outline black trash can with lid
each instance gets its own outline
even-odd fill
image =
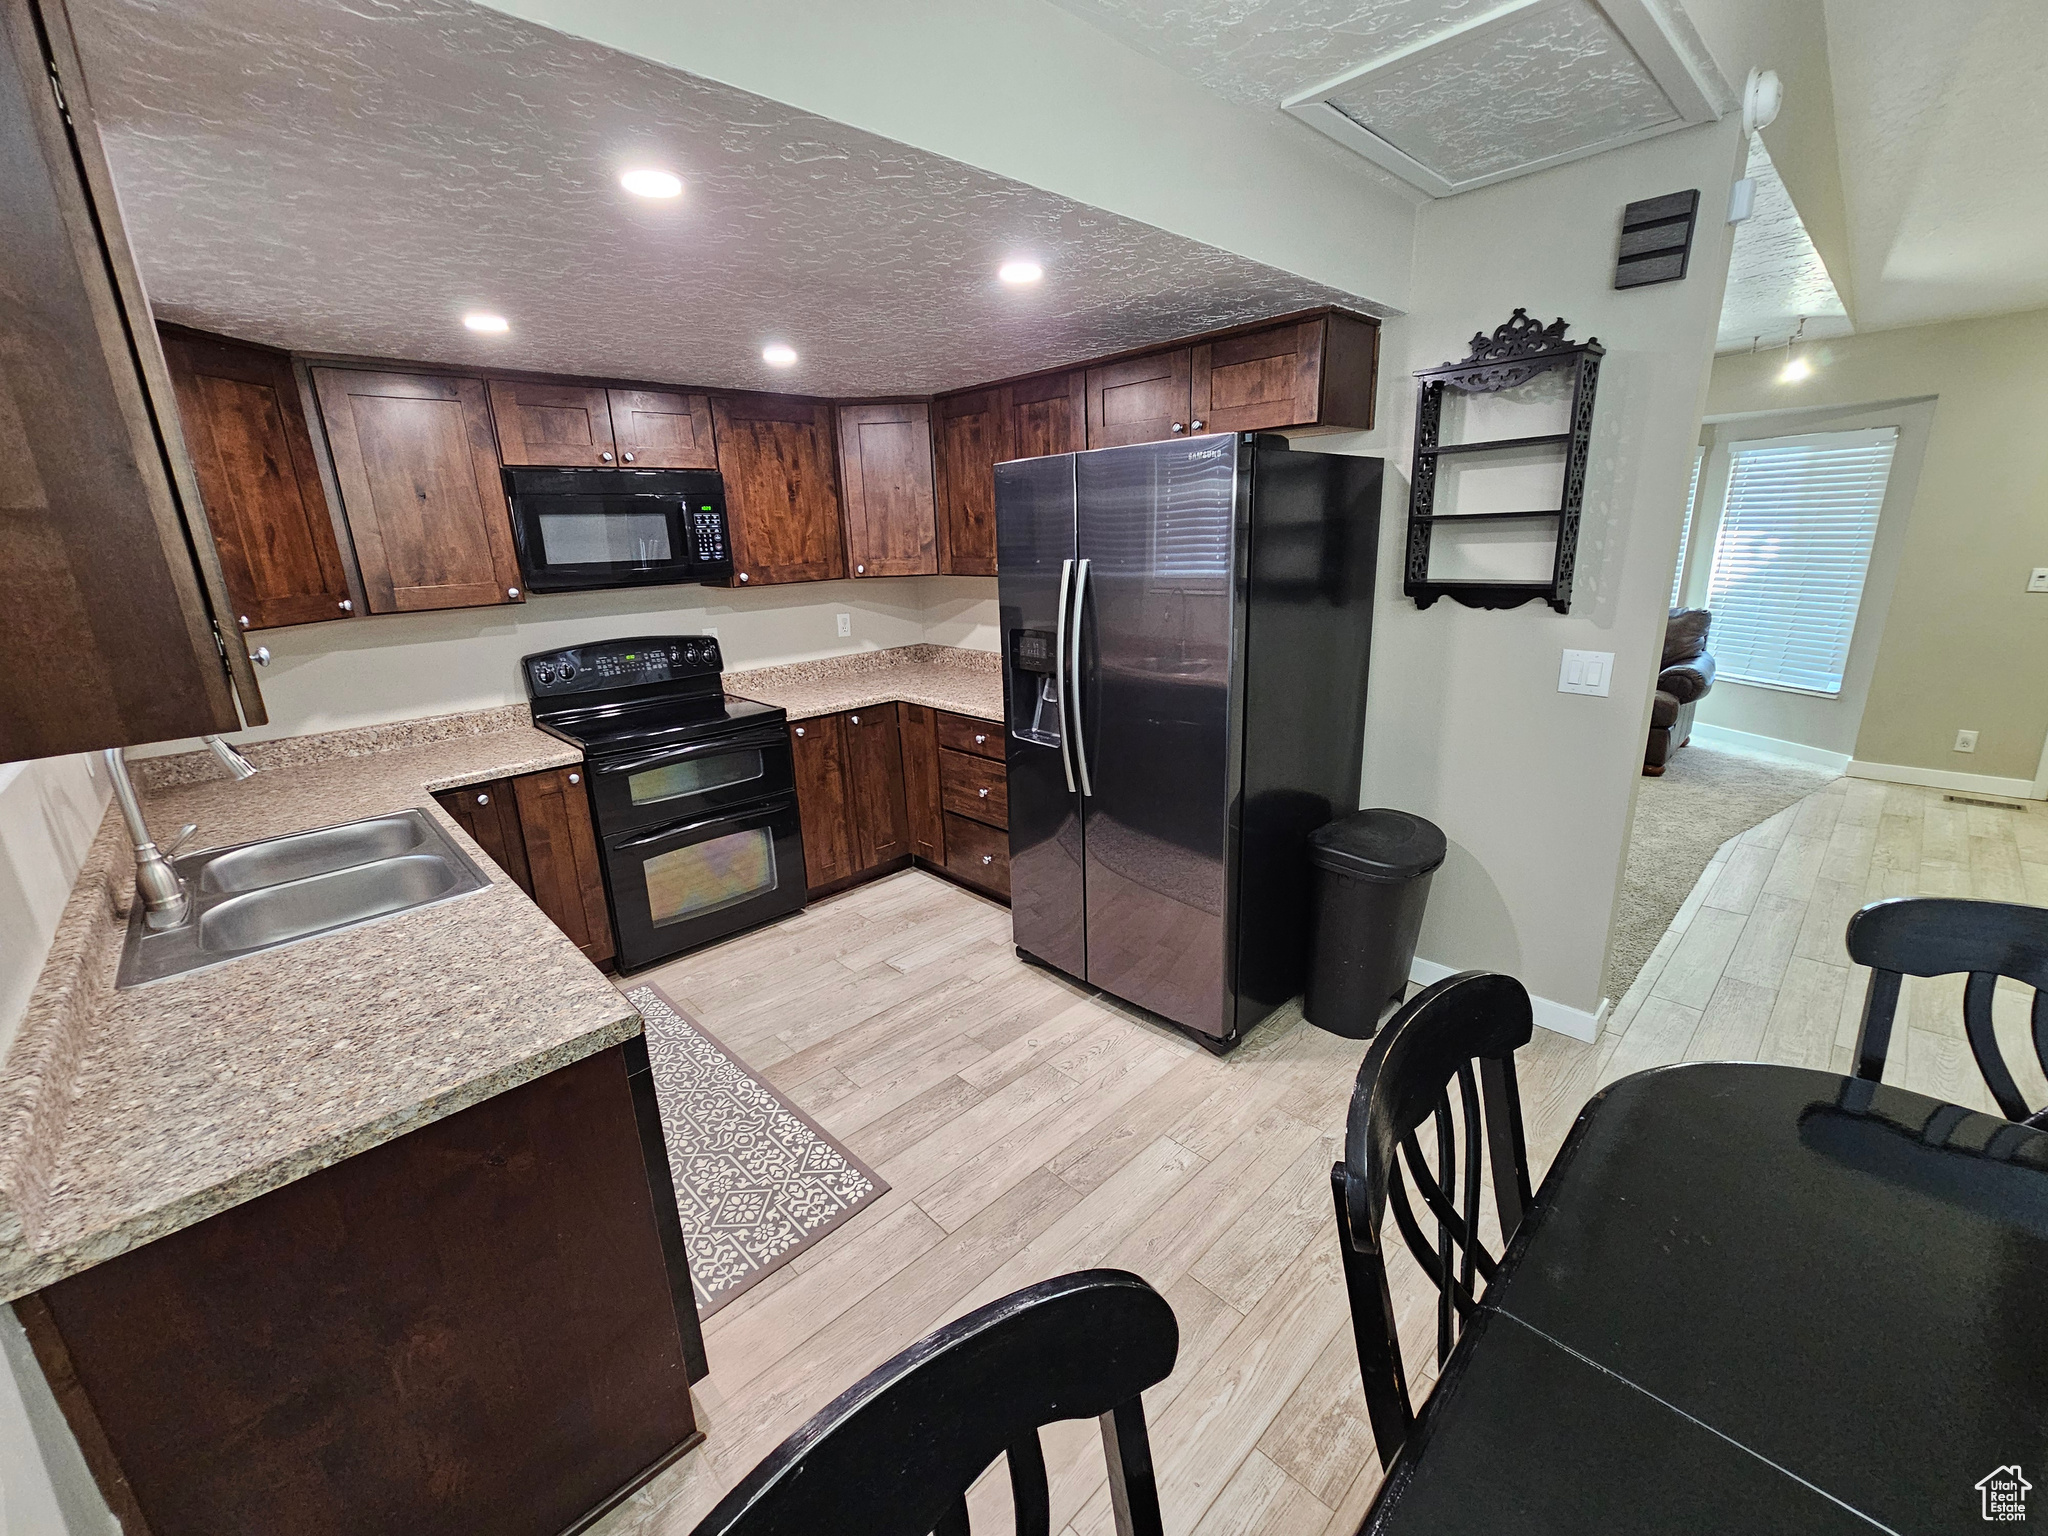
[[[1341,1036],[1362,1039],[1374,1034],[1386,1005],[1400,997],[1408,980],[1432,876],[1448,852],[1443,832],[1431,822],[1403,811],[1380,808],[1357,811],[1325,825],[1309,836],[1309,857],[1314,873],[1313,946],[1303,1011],[1311,1023]]]

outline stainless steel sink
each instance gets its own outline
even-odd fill
[[[142,919],[139,902],[131,920],[116,986],[128,987],[216,964],[371,921],[486,888],[490,881],[421,809],[359,822],[183,856],[172,865],[193,895],[190,918],[175,928],[151,932]]]

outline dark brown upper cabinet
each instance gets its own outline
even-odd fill
[[[711,401],[719,464],[723,474],[735,575],[732,584],[748,586],[846,577],[847,564],[834,459],[831,403],[800,396],[712,396]]]
[[[368,607],[378,613],[493,605],[522,600],[519,571],[483,380],[467,377],[317,367],[312,372],[346,518],[357,552]]]
[[[857,403],[838,407],[838,438],[847,527],[847,551],[854,577],[936,574],[939,570],[930,411],[924,403]]]
[[[679,469],[717,469],[711,408],[705,395],[642,390],[611,389],[607,392],[611,421],[621,465],[642,468]]]
[[[991,575],[996,574],[993,465],[1007,457],[1002,388],[995,388],[941,398],[932,406],[940,570],[946,574]]]
[[[1006,431],[1004,458],[1037,457],[1084,450],[1088,445],[1086,374],[1079,371],[1020,381],[1006,386],[1002,394]]]
[[[1087,446],[1091,449],[1157,440],[1188,433],[1191,416],[1191,349],[1183,347],[1086,370]]]
[[[0,647],[15,664],[0,669],[0,762],[232,731],[266,719],[241,640],[228,614],[230,598],[178,429],[174,396],[132,259],[62,5],[6,2],[0,11],[0,395]]]
[[[496,426],[499,453],[505,465],[557,467],[616,467],[617,455],[607,390],[582,384],[491,379],[487,385],[491,414]]]
[[[178,402],[181,425],[241,629],[252,630],[351,617],[353,609],[331,511],[319,475],[298,384],[287,354],[176,327],[163,327],[160,334]]]
[[[1225,337],[1193,346],[1189,431],[1217,433],[1312,427],[1367,429],[1373,423],[1378,327],[1338,313],[1287,325]]]

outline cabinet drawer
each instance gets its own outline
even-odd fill
[[[1002,764],[956,751],[944,750],[939,753],[941,802],[945,811],[984,822],[996,827],[1007,828],[1007,794],[1005,769]]]
[[[939,711],[937,718],[938,741],[942,748],[971,754],[1001,762],[1005,756],[1004,730],[995,723]]]
[[[960,879],[989,890],[1007,899],[1010,893],[1008,837],[1006,833],[979,822],[949,812],[945,814],[946,868]]]

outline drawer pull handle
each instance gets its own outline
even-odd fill
[[[856,713],[850,717],[853,725],[860,725],[860,718]]]
[[[987,798],[989,794],[989,790],[985,787],[978,790],[978,796],[983,799]]]
[[[805,737],[806,733],[805,729],[802,727],[797,727],[795,730],[795,735],[800,738]]]
[[[477,804],[481,806],[489,804],[489,794],[478,794],[476,798]]]
[[[568,776],[568,780],[569,784],[574,785],[579,784],[581,780],[580,774],[572,772]]]
[[[981,858],[982,865],[991,865],[993,861],[993,855],[984,854]]]
[[[987,738],[986,734],[976,734],[973,738],[974,743],[978,745],[986,744]]]

